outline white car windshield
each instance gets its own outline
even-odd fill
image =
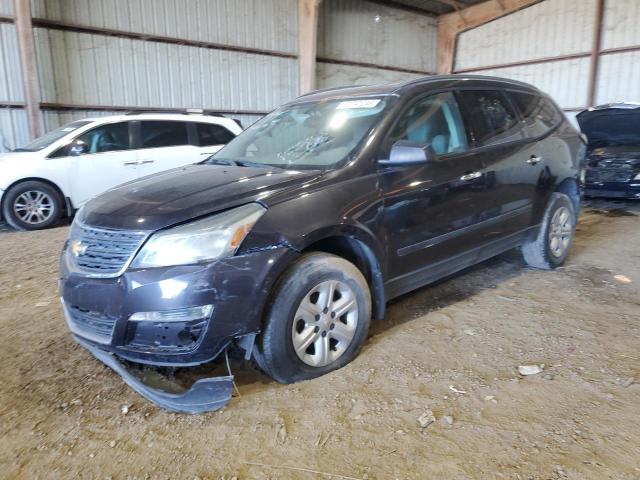
[[[254,124],[206,162],[210,164],[225,164],[245,166],[273,166],[286,169],[327,169],[334,168],[344,161],[373,127],[389,103],[388,98],[355,98],[297,104],[283,107],[273,112]]]
[[[34,152],[42,150],[65,136],[81,127],[88,125],[92,121],[77,121],[65,125],[57,129],[51,131],[38,138],[25,146],[14,150],[16,152]]]

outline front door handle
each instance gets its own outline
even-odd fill
[[[140,162],[134,161],[130,162],[124,162],[123,165],[126,166],[135,166],[139,165]]]
[[[143,160],[137,163],[140,164],[152,164],[156,162],[153,160]]]
[[[466,181],[470,181],[478,178],[482,176],[482,172],[478,171],[469,173],[466,174],[461,176],[459,180]]]
[[[535,155],[531,155],[531,156],[526,162],[531,165],[535,165],[542,161],[542,157]]]

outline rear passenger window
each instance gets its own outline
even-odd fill
[[[543,135],[556,126],[562,121],[562,115],[554,105],[547,99],[543,97],[523,92],[507,92],[513,101],[523,118],[524,128],[526,136],[531,137],[537,137]]]
[[[203,123],[195,123],[198,141],[199,146],[224,145],[233,139],[236,136],[226,128],[217,124]]]
[[[501,91],[484,90],[476,91],[461,91],[459,94],[465,109],[465,113],[471,126],[472,133],[476,146],[485,146],[498,144],[521,139],[522,135],[518,119],[507,98]]]
[[[154,148],[187,145],[188,143],[187,122],[173,121],[142,121],[140,126],[141,148]]]

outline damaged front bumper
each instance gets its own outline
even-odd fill
[[[231,399],[232,375],[198,380],[189,390],[178,395],[149,387],[132,375],[121,360],[160,367],[187,367],[201,365],[218,357],[235,339],[250,336],[260,330],[262,314],[269,294],[276,280],[288,264],[300,254],[285,246],[256,251],[203,264],[127,271],[117,278],[91,278],[72,271],[62,261],[61,298],[67,323],[74,337],[95,356],[119,374],[128,385],[149,400],[169,410],[193,413],[220,408]]]
[[[173,412],[181,413],[194,414],[217,410],[223,407],[231,400],[233,389],[233,375],[206,378],[196,381],[189,389],[179,393],[170,392],[157,387],[152,387],[130,372],[124,364],[115,355],[83,342],[76,337],[77,341],[95,357],[116,372],[128,386],[145,398],[160,407]]]

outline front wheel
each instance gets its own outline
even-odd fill
[[[3,216],[9,225],[18,230],[36,230],[50,227],[57,223],[62,215],[62,200],[56,189],[45,183],[38,181],[25,181],[12,187],[7,191],[3,205]]]
[[[575,206],[567,195],[560,193],[553,193],[544,216],[538,235],[536,239],[522,246],[522,251],[525,262],[531,267],[543,269],[553,269],[563,264],[566,259],[575,234],[576,222]]]
[[[290,383],[319,376],[344,366],[357,356],[367,336],[371,315],[371,298],[367,282],[357,267],[344,259],[333,255],[321,253],[308,253],[287,270],[277,287],[273,301],[268,309],[265,328],[258,340],[256,356],[257,363],[269,376],[282,383]]]

